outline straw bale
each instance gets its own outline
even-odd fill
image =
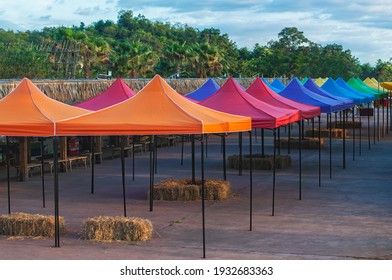
[[[195,180],[195,184],[192,184],[192,179],[189,178],[185,179],[171,179],[162,181],[159,183],[154,185],[153,192],[153,200],[186,201],[200,200],[202,198],[201,193],[201,187],[202,181],[199,179]],[[214,179],[204,179],[205,193],[205,199],[210,200],[220,200],[229,198],[231,191],[231,186],[230,182],[222,180]]]
[[[319,147],[319,139],[310,137],[309,138],[305,138],[301,139],[301,149],[318,149]],[[294,149],[298,149],[299,147],[299,138],[295,137],[291,138],[290,139],[290,148]],[[288,139],[281,139],[280,142],[280,147],[284,149],[288,148],[288,143],[289,143]],[[324,148],[324,139],[320,138],[320,148]]]
[[[144,219],[135,217],[121,217],[101,216],[90,218],[84,223],[82,231],[83,238],[88,240],[107,241],[146,241],[152,239],[153,228],[152,223],[148,219]]]
[[[252,157],[252,168],[256,170],[269,170],[273,169],[273,155],[269,155],[253,154]],[[288,155],[276,155],[275,162],[275,168],[280,169],[286,168],[291,166],[291,157]],[[228,157],[228,164],[229,168],[238,169],[240,168],[240,159],[239,155],[232,155]],[[243,155],[242,160],[242,169],[250,169],[250,156],[249,154]]]
[[[50,216],[37,214],[19,213],[14,213],[10,214],[2,215],[0,217],[0,235],[23,236],[34,236],[53,237],[55,234],[55,221],[54,216]],[[60,227],[60,233],[65,233],[65,226],[63,217],[59,217]]]

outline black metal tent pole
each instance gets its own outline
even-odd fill
[[[153,145],[153,137],[151,134],[150,139],[150,143],[149,147],[150,155],[150,199],[149,197],[150,203],[150,212],[154,211],[153,210],[153,196],[154,178],[154,155],[153,150],[154,152]]]
[[[91,148],[90,146],[91,152],[91,158],[90,162],[91,166],[91,194],[95,193],[94,192],[94,167],[95,163],[94,146],[94,136],[91,136]]]
[[[385,104],[385,100],[383,97],[382,102],[382,119],[381,132],[381,136],[384,137],[385,135],[385,129],[384,131],[385,123],[385,114],[384,112],[385,106],[384,102]]]
[[[378,101],[377,112],[377,142],[381,141],[380,140],[380,107],[381,100],[379,97]]]
[[[291,124],[288,124],[288,144],[287,148],[288,150],[288,154],[292,153],[291,152]]]
[[[153,150],[154,160],[155,174],[157,174],[158,157],[157,141],[157,137],[155,134],[154,139],[153,147],[154,151]]]
[[[315,128],[314,119],[313,117],[311,121],[312,127],[312,138],[314,138],[315,132]]]
[[[133,140],[132,155],[132,179],[134,182],[135,178],[135,142],[133,137],[132,135]]]
[[[374,101],[373,105],[374,103],[373,108],[373,127],[374,125],[373,132],[373,144],[376,144],[376,137],[377,131],[376,133],[377,128],[376,117],[376,104]]]
[[[345,136],[346,132],[346,110],[343,110],[343,169],[346,169],[346,134]]]
[[[273,131],[273,136],[274,140],[273,147],[273,181],[272,198],[272,216],[274,216],[275,212],[275,196],[276,174],[276,137],[276,128],[274,128]]]
[[[360,113],[359,115],[359,121],[360,125],[359,130],[359,156],[362,156],[362,118]]]
[[[55,247],[60,247],[60,235],[59,214],[59,192],[58,171],[58,137],[54,135],[53,139],[53,143],[54,163],[54,206],[55,234]]]
[[[191,148],[192,152],[191,150],[192,156],[192,184],[195,184],[196,180],[195,179],[195,136],[193,135],[191,135]]]
[[[223,178],[226,182],[227,178],[226,161],[226,141],[225,134],[223,134],[222,137],[222,144],[223,158],[222,163],[223,161]]]
[[[304,120],[300,120],[299,123],[299,200],[303,199],[302,198],[302,143],[303,131],[302,131],[304,124]]]
[[[250,205],[249,203],[250,211],[250,225],[249,230],[252,231],[252,227],[253,219],[252,221],[253,211],[253,167],[252,142],[252,130],[250,130],[249,133],[249,151],[250,165],[249,169],[250,177]]]
[[[121,137],[121,148],[120,152],[121,158],[121,164],[122,178],[122,182],[123,200],[123,205],[124,217],[127,217],[126,206],[126,195],[125,190],[126,192],[125,185],[125,157],[124,155],[125,137]]]
[[[387,95],[386,102],[386,134],[389,134],[389,105],[390,105],[389,101],[389,97]]]
[[[181,136],[182,139],[181,144],[182,142],[181,151],[181,165],[183,165],[183,161],[184,149],[184,135]]]
[[[319,114],[318,119],[318,138],[319,142],[318,142],[319,164],[319,188],[321,185],[321,118]]]
[[[205,138],[205,156],[207,159],[208,155],[208,135],[205,135],[204,140]]]
[[[203,258],[206,258],[206,245],[205,226],[205,191],[204,172],[204,134],[202,134],[201,141],[201,188],[202,208],[202,226],[203,246]]]
[[[332,178],[332,115],[331,113],[327,114],[330,116],[329,131],[329,147],[330,149],[329,148],[330,158],[330,178]]]
[[[278,155],[282,154],[281,153],[280,144],[280,127],[277,128],[278,138],[277,142],[278,150]]]
[[[45,194],[45,187],[44,170],[44,142],[43,138],[40,138],[41,146],[41,172],[42,188],[43,206],[44,209],[46,207]]]
[[[370,151],[371,147],[370,132],[370,102],[368,102],[368,115],[367,113],[368,117],[368,148]],[[374,109],[373,111],[373,116],[374,114]]]
[[[257,128],[254,128],[254,132],[255,142],[257,143],[258,142],[257,137]]]
[[[262,158],[265,154],[264,135],[264,128],[261,128],[261,150]]]
[[[239,132],[239,176],[242,176],[242,160],[243,156],[242,151],[242,132]]]
[[[11,214],[11,201],[10,203],[11,197],[10,192],[11,194],[10,187],[10,161],[9,144],[9,140],[7,135],[6,137],[6,158],[7,176],[7,188],[8,206],[8,214]]]
[[[356,127],[355,129],[355,119],[354,112],[354,108],[353,106],[352,114],[352,118],[353,134],[353,162],[355,159],[355,138],[356,136],[355,133],[356,135],[355,131]]]

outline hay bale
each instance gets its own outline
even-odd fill
[[[273,169],[273,155],[254,154],[252,157],[252,168],[256,170],[269,170]],[[275,168],[280,169],[286,168],[291,166],[291,157],[288,155],[276,155],[275,162]],[[232,155],[228,157],[228,164],[229,168],[238,169],[240,168],[240,159],[239,155]],[[250,155],[246,154],[248,155],[243,155],[242,160],[242,169],[250,169]]]
[[[309,137],[311,138],[305,138],[301,139],[301,148],[304,149],[318,149],[319,147],[319,139],[317,138],[313,138]],[[290,148],[294,149],[298,149],[299,147],[299,138],[290,138]],[[288,148],[288,143],[289,143],[288,139],[281,139],[280,142],[280,146],[283,150],[284,149]],[[323,148],[324,146],[324,139],[320,139],[320,147]]]
[[[201,183],[202,185],[201,179],[195,180],[195,184],[192,184],[192,179],[188,178],[189,179],[173,179],[161,181],[160,183],[154,185],[153,192],[153,199],[156,200],[183,201],[190,201],[199,200],[202,198],[201,193]],[[205,193],[205,199],[210,200],[218,200],[227,199],[230,195],[231,185],[228,181],[213,179],[204,179]]]
[[[331,137],[334,138],[343,138],[343,130],[346,138],[347,135],[347,131],[345,131],[342,129],[334,128],[336,129],[331,129]],[[326,128],[321,128],[320,132],[320,136],[323,138],[329,138],[330,136],[330,129]],[[305,132],[305,136],[307,137],[318,136],[318,128],[316,129],[315,127],[314,132],[314,134],[312,130],[306,130]]]
[[[84,239],[92,240],[105,241],[116,241],[120,240],[127,241],[146,241],[152,239],[153,228],[152,223],[148,219],[144,219],[133,217],[119,217],[101,216],[90,218],[84,223],[82,231],[82,235]]]
[[[0,215],[0,235],[25,236],[34,236],[53,237],[55,234],[55,221],[54,216],[50,216],[37,214],[17,213]],[[65,233],[64,219],[61,217],[59,218],[60,226],[60,233]]]

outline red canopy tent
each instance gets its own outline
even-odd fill
[[[227,113],[252,117],[252,127],[261,128],[268,128],[272,129],[300,120],[300,114],[297,109],[290,109],[273,106],[251,96],[246,92],[241,87],[233,78],[229,78],[216,93],[198,103],[203,106]]]
[[[258,99],[274,106],[283,108],[288,109],[296,109],[300,111],[300,118],[305,119],[312,118],[320,115],[320,107],[305,104],[288,99],[276,93],[271,89],[258,77],[246,90],[250,95]]]
[[[117,78],[113,84],[107,88],[104,92],[89,99],[74,105],[74,106],[90,110],[95,111],[108,107],[121,102],[136,95],[136,94],[121,78]]]

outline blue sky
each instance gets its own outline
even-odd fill
[[[182,23],[200,29],[213,27],[220,29],[221,33],[227,33],[230,39],[237,43],[237,47],[247,47],[251,49],[257,43],[264,45],[271,40],[277,40],[278,33],[285,27],[297,27],[307,38],[316,43],[323,45],[334,43],[340,44],[346,49],[350,49],[353,55],[359,59],[361,63],[369,63],[374,65],[379,58],[387,62],[392,56],[392,5],[389,0],[355,0],[351,1],[331,0],[318,1],[306,0],[217,0],[193,1],[183,0],[179,1],[105,0],[83,1],[77,0],[0,0],[0,28],[16,30],[40,30],[46,26],[66,26],[79,25],[81,21],[87,25],[100,19],[117,21],[118,12],[123,9],[133,11],[134,15],[143,14],[147,19],[175,23]]]

